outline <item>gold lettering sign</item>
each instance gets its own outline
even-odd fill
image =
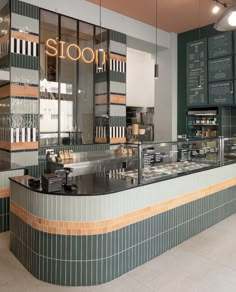
[[[93,50],[92,48],[86,47],[81,50],[79,46],[76,44],[72,44],[66,45],[66,42],[62,41],[57,41],[53,39],[48,39],[45,44],[46,48],[45,53],[50,56],[52,57],[56,57],[57,56],[62,59],[66,59],[67,58],[73,61],[76,61],[80,59],[86,64],[90,64],[94,62],[97,64],[98,62],[98,50]],[[106,58],[106,54],[107,53],[103,52],[103,64],[105,64]]]
[[[94,51],[90,48],[87,47],[83,49],[82,52],[82,59],[84,62],[88,64],[93,62],[95,60],[95,56]],[[86,51],[90,53],[91,57],[91,59],[89,59],[89,60],[85,58],[85,53]]]
[[[70,44],[67,48],[66,52],[69,59],[75,61],[79,60],[81,56],[81,51],[78,45],[74,44]],[[77,57],[73,58],[70,53],[70,50],[73,46],[78,52],[78,53]]]

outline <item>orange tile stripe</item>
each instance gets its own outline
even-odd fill
[[[7,189],[0,189],[0,199],[1,199],[5,198],[10,197],[10,192],[9,188],[5,188]]]
[[[119,217],[107,220],[95,222],[72,222],[49,220],[37,217],[31,214],[25,210],[13,201],[10,202],[10,210],[28,224],[34,228],[44,232],[56,234],[67,235],[91,235],[102,234],[114,231],[127,226],[146,219],[172,209],[196,200],[236,185],[236,179],[232,179],[222,183],[202,189],[201,190],[186,194],[180,197],[173,199],[151,206],[141,209]]]
[[[0,87],[0,99],[3,98],[11,96],[10,95],[10,86],[8,83],[8,85]]]
[[[126,62],[127,58],[124,56],[122,56],[114,54],[111,53],[110,55],[110,59],[118,60],[119,61]]]
[[[29,34],[16,31],[12,30],[11,33],[11,37],[27,41],[39,43],[39,37],[34,35]]]
[[[22,143],[22,142],[17,143],[13,143],[0,141],[0,148],[8,150],[25,150],[38,149],[38,142],[26,142]]]
[[[11,86],[11,96],[17,96],[22,97],[20,96],[27,97],[33,97],[38,98],[39,96],[39,89],[38,87],[28,86],[12,85]]]
[[[107,138],[95,138],[95,142],[98,143],[107,143]]]
[[[110,103],[122,104],[126,104],[126,96],[120,95],[111,95],[110,98]]]
[[[110,138],[110,142],[111,144],[124,143],[126,142],[126,138]]]
[[[108,96],[106,95],[98,95],[100,96],[96,96],[95,99],[95,103],[98,104],[107,104],[108,102]]]

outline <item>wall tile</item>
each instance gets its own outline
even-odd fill
[[[29,33],[31,33],[35,35],[39,35],[39,21],[35,19],[21,15],[14,13],[12,13],[11,16],[11,25],[12,29],[22,32]]]
[[[38,70],[39,66],[39,58],[37,57],[25,56],[27,55],[13,54],[12,52],[11,57],[11,66],[14,67],[26,69],[33,70]]]
[[[24,85],[38,85],[39,81],[39,74],[38,70],[32,70],[20,68],[15,67],[11,67],[11,82],[14,83]]]
[[[126,117],[126,106],[124,105],[112,105],[114,104],[110,105],[110,116],[113,117],[113,116],[115,117],[117,116],[122,117]]]
[[[39,20],[39,7],[35,6],[25,2],[17,0],[11,0],[11,11],[16,14],[24,16],[38,20]]]
[[[118,82],[112,81],[110,81],[110,91],[111,93],[126,94],[126,85],[127,84]]]

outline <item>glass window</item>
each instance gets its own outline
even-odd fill
[[[99,44],[99,40],[94,36],[95,26],[67,17],[50,12],[41,10],[40,33],[40,90],[41,94],[40,103],[40,146],[63,144],[61,145],[84,144],[94,143],[94,126],[95,108],[94,104],[95,74],[95,64],[96,56],[95,49]],[[107,52],[107,38],[104,38],[103,45]],[[102,31],[107,34],[107,29]],[[105,113],[107,114],[107,103]]]
[[[106,61],[104,60],[102,68],[98,68],[96,65],[96,69],[95,100],[95,143],[107,143],[109,135],[109,110],[108,77],[108,72],[106,66]],[[108,31],[99,27],[95,27],[95,50],[103,49],[106,53],[108,50]]]
[[[61,144],[70,144],[72,136],[75,133],[77,125],[76,119],[77,97],[77,63],[74,59],[78,58],[78,51],[74,45],[77,44],[77,21],[73,19],[65,17],[61,17],[61,22],[60,45],[59,49],[60,59],[60,139]]]
[[[82,59],[79,63],[78,94],[78,106],[77,110],[78,120],[78,129],[81,133],[83,143],[88,144],[93,143],[93,138],[94,108],[94,62],[90,63],[85,63]],[[79,45],[82,50],[86,48],[94,48],[94,26],[86,23],[80,22],[79,25]],[[88,50],[84,50],[84,55],[85,59],[89,61],[91,59],[91,55]]]
[[[53,145],[58,145],[58,113],[59,105],[58,101],[59,93],[59,87],[58,82],[59,78],[58,61],[58,55],[53,56],[53,53],[58,49],[57,42],[59,38],[59,18],[57,14],[45,11],[41,11],[40,34],[40,91],[41,95],[40,100],[40,146]],[[50,47],[46,47],[47,40]],[[49,53],[48,55],[46,52],[47,50]],[[53,47],[54,49],[50,48]]]
[[[7,0],[1,0],[0,7],[0,68],[3,69],[9,69],[9,25],[10,21],[9,12],[9,1]]]

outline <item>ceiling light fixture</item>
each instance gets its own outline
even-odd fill
[[[157,35],[158,31],[157,26],[157,18],[158,14],[157,7],[157,0],[156,1],[156,57],[154,69],[154,78],[157,79],[159,78],[159,66],[157,62],[157,45],[158,47],[157,42]]]
[[[236,11],[232,11],[228,18],[228,22],[230,26],[235,27],[236,25]]]
[[[235,29],[236,27],[236,3],[235,1],[230,3],[223,3],[217,0],[217,2],[226,8],[220,16],[216,23],[215,22],[214,28],[219,31],[230,31]]]
[[[202,39],[201,38],[201,19],[200,0],[198,2],[198,23],[199,21],[198,28],[198,40]],[[201,68],[199,68],[198,73],[197,86],[199,89],[203,87],[202,86],[201,71],[202,71]]]
[[[96,67],[100,70],[104,69],[103,68],[103,61],[104,51],[102,47],[102,20],[101,22],[102,16],[102,5],[101,0],[100,1],[100,48],[98,50],[98,67]]]
[[[216,2],[212,10],[213,15],[214,14],[216,14],[220,11],[220,7],[221,8],[219,3],[216,1],[214,2]]]
[[[227,4],[222,2],[223,1],[217,0],[212,0],[216,3],[215,4],[212,9],[212,13],[214,14],[218,14],[223,6],[225,9],[227,6]]]

